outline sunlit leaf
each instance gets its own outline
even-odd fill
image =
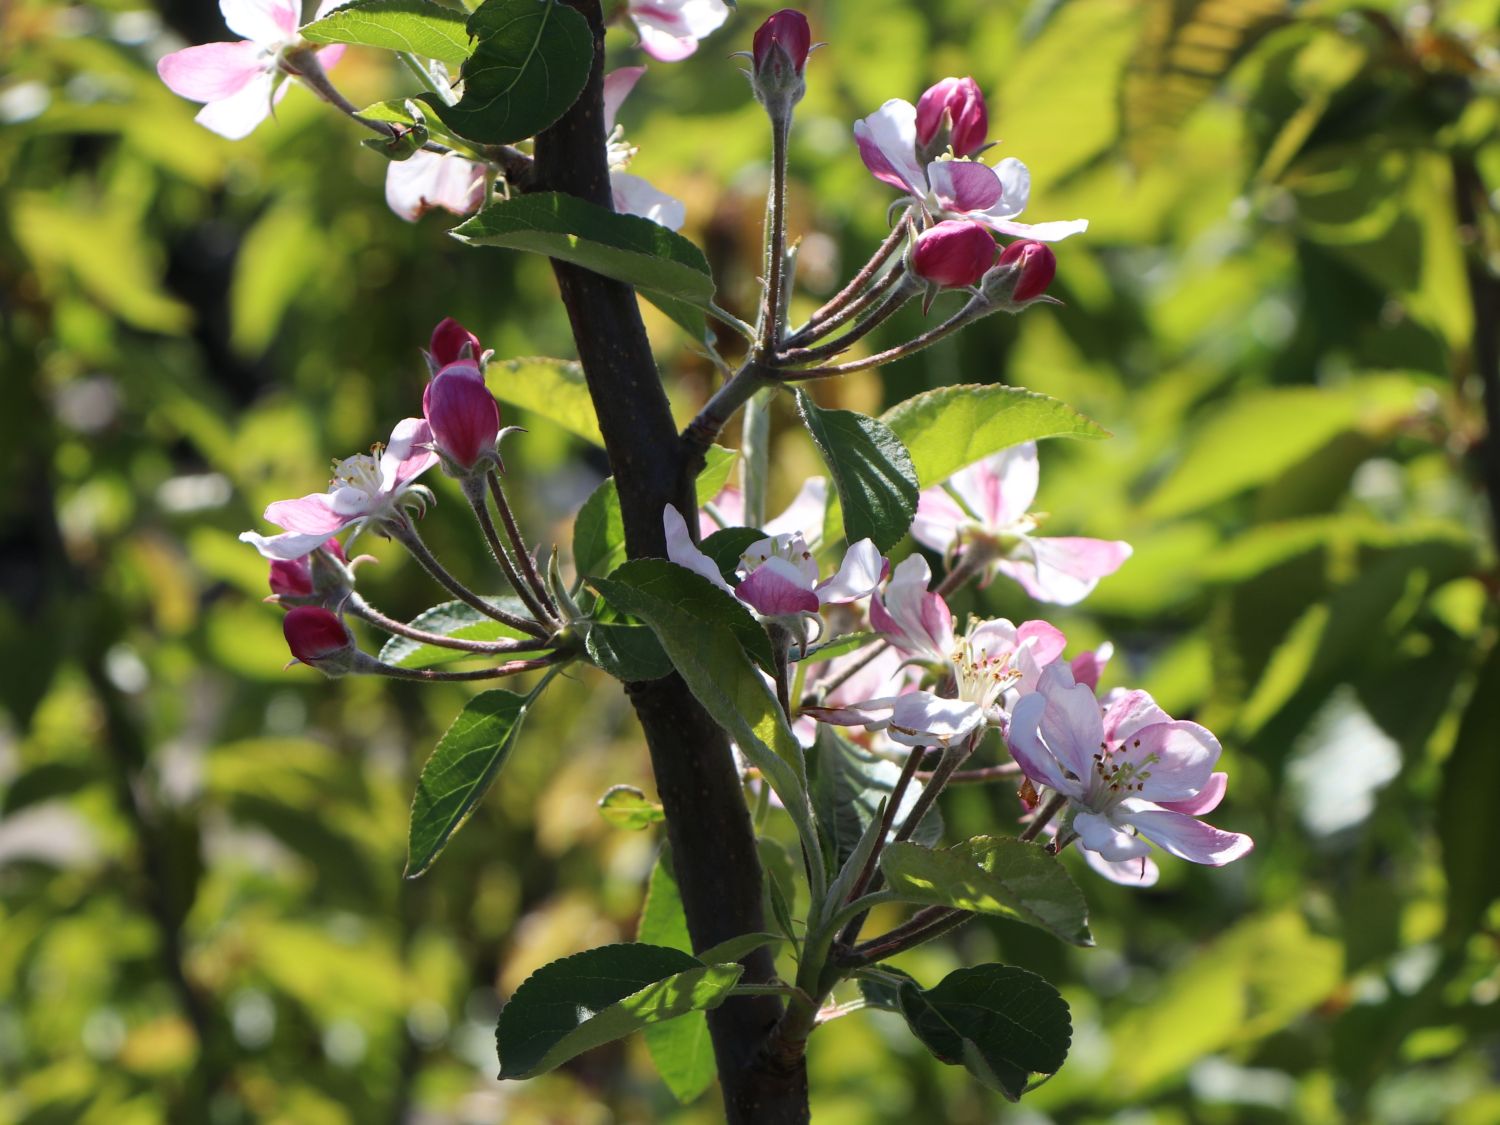
[[[797,391],[798,408],[829,469],[841,503],[845,533],[850,543],[869,538],[881,552],[890,548],[906,534],[915,515],[918,498],[918,477],[906,448],[884,422],[850,411],[819,408],[805,391]]]
[[[468,59],[471,43],[463,13],[425,0],[350,0],[323,18],[303,27],[300,32],[303,38],[316,43],[338,43],[408,52],[456,67]]]

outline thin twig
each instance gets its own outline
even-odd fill
[[[521,573],[501,539],[489,511],[482,482],[471,476],[463,480],[463,490],[473,510],[493,559],[501,569],[511,587],[537,621],[552,624],[556,619],[545,604],[539,600]]]
[[[846,900],[852,903],[864,894],[867,888],[876,889],[879,876],[878,862],[896,814],[915,775],[917,766],[925,754],[922,750],[913,748],[909,753],[882,813],[881,824],[875,843]],[[838,939],[841,944],[848,946],[855,944],[869,912],[865,911],[852,918],[843,929]]]
[[[1022,842],[1034,841],[1046,826],[1066,804],[1067,799],[1062,793],[1055,793],[1050,796],[1045,804],[1041,807],[1018,837]]]
[[[1016,763],[1011,762],[988,767],[955,771],[948,777],[948,784],[970,784],[983,783],[1015,777],[1022,771]],[[935,775],[935,771],[917,771],[916,779],[925,782],[930,781]]]
[[[913,340],[868,357],[840,364],[783,371],[780,378],[786,382],[826,378],[875,367],[908,357],[942,340],[993,309],[980,305],[975,301],[971,301],[946,321]]]
[[[909,208],[902,216],[871,258],[851,280],[847,285],[812,314],[808,321],[792,338],[797,339],[818,328],[857,294],[884,264],[899,245],[906,232],[906,221],[911,212]]]
[[[491,469],[487,475],[489,489],[502,520],[508,538],[515,549],[518,564],[525,579],[549,616],[561,623],[561,617],[538,572],[534,561],[516,521],[496,471]]]
[[[798,348],[784,351],[777,356],[777,364],[817,363],[841,354],[890,317],[911,299],[918,287],[912,284],[898,284],[895,289],[873,313],[856,324],[850,331],[826,343],[810,348]]]
[[[344,606],[350,613],[388,633],[429,645],[477,654],[496,655],[541,650],[552,646],[549,640],[543,639],[489,641],[471,640],[421,630],[392,618],[378,611],[356,593]]]
[[[788,135],[790,124],[789,117],[772,115],[772,178],[768,208],[766,301],[758,351],[766,358],[774,353],[782,331],[786,296],[784,289],[786,266],[786,184]]]
[[[477,611],[518,631],[540,638],[547,637],[548,630],[537,622],[504,611],[484,600],[448,572],[432,554],[411,524],[404,520],[399,522],[393,521],[385,526],[393,539],[402,544],[434,579],[457,598]]]
[[[399,679],[433,682],[449,682],[472,681],[501,678],[550,667],[570,657],[555,653],[541,658],[513,661],[493,667],[468,671],[443,671],[435,669],[412,669],[402,668],[371,659],[366,665],[355,670]]]

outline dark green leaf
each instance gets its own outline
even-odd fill
[[[640,789],[627,785],[617,785],[610,788],[598,802],[598,808],[603,819],[614,827],[635,830],[642,830],[665,820],[662,806],[648,800]]]
[[[1094,944],[1087,925],[1087,902],[1057,858],[1038,845],[1011,838],[980,836],[946,850],[934,850],[909,843],[893,844],[882,853],[881,863],[890,891],[907,901],[944,906],[1016,919],[1046,930],[1065,941],[1085,946]]]
[[[754,932],[727,939],[701,952],[698,956],[701,961],[712,964],[741,960],[753,952],[767,946],[784,944],[787,939],[780,935],[764,932]]]
[[[473,697],[440,740],[418,780],[412,808],[406,878],[414,878],[424,873],[481,800],[508,756],[532,698],[493,689]]]
[[[869,537],[880,551],[888,550],[907,533],[915,515],[919,491],[917,474],[906,448],[885,423],[854,412],[819,408],[805,391],[796,392],[800,412],[829,469],[841,503],[846,537],[852,543]]]
[[[706,305],[714,294],[714,283],[704,254],[692,242],[659,224],[637,216],[618,214],[576,197],[557,193],[539,193],[520,196],[491,206],[453,230],[452,235],[472,244],[530,251],[575,264],[633,286],[647,294],[659,294],[698,306]]]
[[[554,0],[487,0],[471,15],[466,29],[477,41],[461,72],[464,96],[451,106],[435,93],[418,95],[442,121],[462,137],[485,144],[509,144],[532,137],[557,121],[571,106],[585,87],[593,60],[593,39],[586,19],[578,12]]]
[[[647,1027],[644,1036],[649,1054],[664,1082],[681,1104],[691,1102],[709,1087],[716,1076],[716,1066],[705,1013],[691,1012],[683,1017]],[[650,877],[648,892],[638,929],[637,940],[691,953],[692,946],[671,860],[670,848],[664,846]],[[726,963],[734,958],[717,958],[715,963]]]
[[[919,984],[910,974],[885,964],[858,971],[858,981],[861,994],[868,1006],[880,1010],[901,1014],[900,989],[908,985],[920,988]]]
[[[958,385],[936,389],[912,397],[887,411],[881,418],[907,447],[922,488],[936,485],[964,467],[1018,443],[1054,436],[1101,438],[1109,436],[1108,431],[1064,403],[1042,394],[1002,385]]]
[[[529,639],[526,635],[480,613],[465,603],[455,601],[437,605],[425,611],[409,623],[415,629],[463,640],[486,641]],[[417,669],[430,667],[474,657],[473,653],[431,645],[397,636],[387,641],[379,653],[379,659],[394,666]],[[516,597],[503,596],[486,598],[489,603],[518,616],[528,616],[527,608]]]
[[[736,585],[736,570],[743,552],[752,544],[766,538],[765,532],[753,528],[733,527],[715,531],[702,541],[700,548],[718,567],[726,581]]]
[[[424,0],[351,0],[323,18],[303,27],[300,32],[301,37],[313,43],[338,43],[408,52],[456,67],[469,58],[470,38],[464,13]]]
[[[687,1013],[712,1009],[722,1003],[744,970],[737,964],[705,966],[689,953],[667,947],[632,943],[600,947],[546,965],[522,983],[501,1012],[496,1032],[502,1079],[521,1079],[543,1073],[590,1049]]]
[[[1500,644],[1493,648],[1477,680],[1451,754],[1445,765],[1437,820],[1448,889],[1446,935],[1450,941],[1461,943],[1473,934],[1490,903],[1500,896],[1500,866],[1488,859],[1500,853],[1500,818],[1493,814],[1494,799],[1500,792]]]
[[[814,808],[827,839],[835,845],[838,864],[842,864],[875,818],[883,802],[891,796],[900,771],[899,766],[854,744],[832,727],[820,724],[815,745],[809,760],[809,772]],[[923,820],[914,837],[916,843],[932,846],[940,841],[942,833],[942,820],[935,807]],[[909,785],[904,806],[907,810],[922,791],[922,783],[914,781]]]
[[[613,622],[592,624],[586,636],[586,649],[591,660],[606,673],[626,683],[655,680],[669,675],[672,670],[671,662],[651,629],[639,623]]]
[[[1015,1101],[1030,1087],[1033,1075],[1050,1076],[1061,1068],[1071,1043],[1071,1023],[1067,1004],[1048,982],[1024,970],[995,963],[954,971],[932,989],[924,990],[910,983],[899,987],[899,1002],[911,1030],[938,1059],[951,1065],[962,1065],[988,1087]]]

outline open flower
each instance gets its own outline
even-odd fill
[[[1013,221],[1029,204],[1030,172],[1021,161],[1008,157],[992,167],[967,158],[929,159],[921,135],[934,136],[939,123],[954,110],[954,97],[949,78],[923,95],[928,107],[921,124],[932,126],[933,134],[919,129],[919,108],[901,99],[890,99],[874,113],[855,124],[854,133],[860,154],[869,171],[878,179],[908,194],[916,204],[939,218],[970,219],[983,224],[997,233],[1046,242],[1057,241],[1088,229],[1086,219],[1028,224]],[[963,140],[965,148],[973,144],[972,134],[979,124],[973,108],[963,109],[960,98],[959,110],[967,131]],[[961,94],[969,99],[978,94],[978,86]]]
[[[850,546],[834,576],[821,581],[820,570],[800,531],[771,536],[748,545],[735,571],[740,580],[736,587],[725,581],[716,563],[694,545],[683,517],[670,505],[664,509],[663,518],[669,560],[698,573],[764,617],[789,617],[818,613],[823,605],[852,602],[871,593],[882,578],[885,562],[871,540],[865,539]]]
[[[1036,443],[1027,441],[960,470],[944,484],[922,491],[911,535],[920,543],[951,556],[968,547],[977,548],[992,560],[986,564],[986,581],[1001,572],[1015,580],[1036,600],[1063,605],[1076,604],[1095,588],[1100,578],[1114,573],[1132,553],[1129,543],[1072,537],[1044,537],[1033,535],[1039,519],[1028,512],[1037,492],[1039,476]]]
[[[158,75],[175,94],[205,104],[195,120],[210,130],[232,141],[248,136],[270,113],[286,92],[286,83],[276,84],[284,53],[303,44],[298,34],[302,6],[295,0],[220,0],[220,10],[229,29],[242,37],[240,42],[203,44],[171,53],[157,61]],[[336,45],[315,52],[318,64],[325,68],[333,66],[345,49]],[[320,18],[343,0],[323,0],[314,18]]]
[[[298,560],[347,529],[362,530],[365,524],[401,516],[403,506],[418,498],[407,495],[418,477],[439,460],[429,447],[434,439],[426,420],[408,417],[396,425],[386,446],[368,454],[358,454],[340,461],[327,491],[269,504],[263,518],[284,530],[280,535],[264,536],[254,532],[242,532],[239,540],[254,545],[266,559]]]
[[[1227,785],[1227,774],[1213,772],[1221,753],[1220,743],[1209,731],[1196,723],[1173,720],[1144,691],[1118,692],[1102,709],[1091,687],[1075,683],[1067,664],[1055,663],[1043,670],[1035,691],[1017,701],[1006,738],[1015,759],[1031,782],[1065,796],[1069,805],[1064,825],[1077,834],[1080,844],[1110,865],[1141,862],[1151,852],[1147,840],[1188,861],[1215,867],[1247,855],[1254,844],[1248,836],[1223,831],[1196,819],[1220,804]]]
[[[816,475],[807,478],[787,508],[761,525],[766,535],[773,536],[800,532],[809,546],[815,549],[819,544],[826,516],[828,499],[828,482],[826,477]],[[745,521],[744,495],[739,487],[729,483],[700,512],[700,537],[705,537],[722,528],[743,526]]]
[[[643,51],[659,61],[670,62],[687,58],[695,52],[699,41],[720,27],[726,20],[729,10],[723,0],[630,0],[626,12],[638,31]]]
[[[395,214],[409,222],[415,222],[428,212],[440,209],[465,217],[479,210],[485,199],[486,166],[453,153],[436,153],[419,150],[405,160],[389,162],[384,190],[387,204]]]
[[[627,67],[614,70],[605,76],[603,92],[607,154],[614,207],[617,212],[635,215],[658,223],[674,231],[680,229],[685,220],[685,207],[682,202],[656,188],[644,179],[625,171],[638,150],[625,141],[622,127],[615,122],[620,106],[646,71],[646,67]]]

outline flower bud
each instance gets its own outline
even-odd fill
[[[452,317],[441,321],[434,329],[430,340],[429,353],[439,369],[461,360],[477,364],[481,361],[482,349],[479,338]]]
[[[487,389],[478,367],[472,362],[464,360],[447,365],[437,373],[424,391],[423,408],[437,450],[449,465],[463,471],[472,470],[480,460],[493,455],[500,428],[499,405]]]
[[[751,81],[755,95],[775,121],[789,119],[792,107],[800,101],[805,91],[803,72],[811,47],[811,32],[807,19],[800,11],[784,9],[770,16],[756,32],[753,40]]]
[[[314,551],[308,555],[292,560],[272,560],[269,570],[269,586],[273,594],[284,602],[294,602],[298,600],[314,598],[318,585],[314,571],[314,564],[318,561],[319,551]],[[322,546],[321,550],[329,552],[339,564],[347,565],[348,560],[337,538],[330,538]]]
[[[954,155],[961,158],[973,155],[985,145],[988,127],[987,112],[982,91],[972,77],[957,78],[949,77],[932,86],[922,95],[917,104],[916,131],[918,145],[934,159],[951,146]]]
[[[1010,244],[1000,254],[999,262],[1000,266],[1015,266],[1016,281],[1009,298],[1016,303],[1022,303],[1043,295],[1053,280],[1056,270],[1056,258],[1050,247],[1040,242],[1022,240]]]
[[[329,675],[340,675],[350,670],[357,651],[353,637],[337,615],[324,608],[312,606],[296,606],[288,612],[283,622],[284,637],[295,660],[315,667]]]
[[[911,268],[916,276],[942,287],[967,287],[975,285],[994,264],[998,250],[993,236],[985,226],[970,220],[946,220],[918,234],[911,257]]]

